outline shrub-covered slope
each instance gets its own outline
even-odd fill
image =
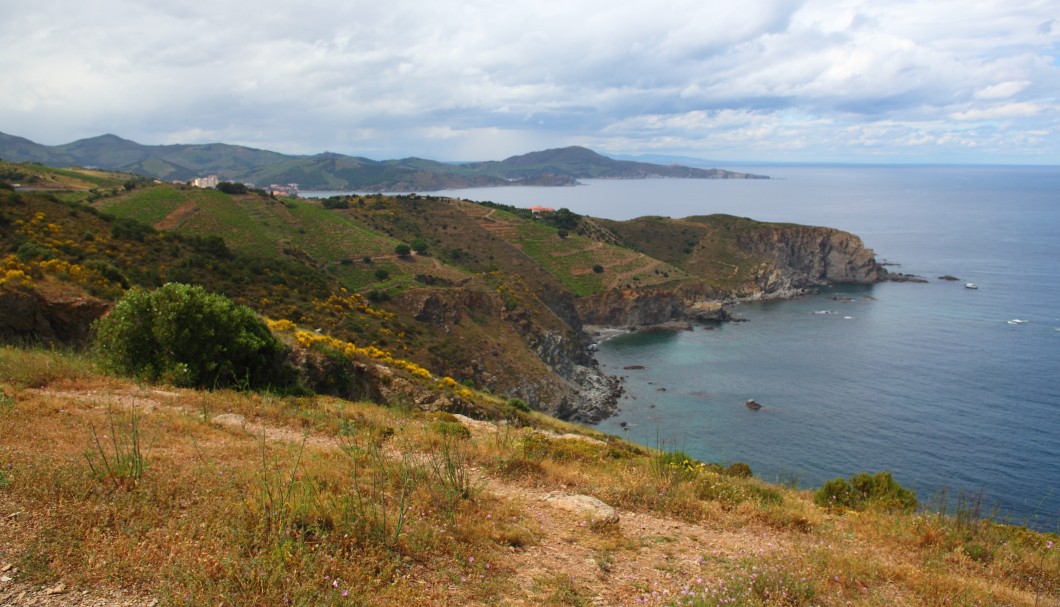
[[[321,201],[274,197],[258,191],[236,194],[138,180],[133,176],[0,163],[4,175],[34,178],[51,189],[6,191],[1,226],[5,271],[25,273],[25,283],[73,284],[106,303],[131,286],[156,287],[171,281],[202,285],[276,320],[288,320],[350,342],[384,348],[439,373],[528,402],[553,413],[591,420],[605,414],[618,386],[593,368],[583,324],[648,325],[693,318],[724,318],[718,302],[736,298],[788,296],[830,281],[874,282],[887,275],[855,236],[826,228],[770,224],[726,216],[696,217],[680,220],[647,217],[622,223],[579,216],[565,209],[542,213],[501,205],[418,195],[343,196]],[[49,307],[41,288],[7,296],[23,309]],[[5,333],[52,338],[59,334],[9,324]]]

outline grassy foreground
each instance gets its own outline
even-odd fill
[[[1060,605],[1060,548],[1057,536],[976,519],[970,506],[952,515],[825,511],[814,504],[810,493],[746,478],[739,467],[704,466],[677,453],[645,448],[542,417],[528,416],[522,424],[500,424],[324,397],[299,398],[224,391],[205,392],[139,385],[97,373],[92,361],[79,355],[0,347],[0,578],[0,604],[21,604],[12,590],[63,586],[60,595],[83,592],[164,605],[925,605]],[[555,503],[556,494],[590,495],[616,508],[620,519]]]

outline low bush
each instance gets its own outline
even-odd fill
[[[828,481],[815,493],[814,500],[820,506],[831,509],[863,510],[869,508],[886,511],[912,512],[917,508],[917,499],[914,492],[902,486],[894,480],[890,472],[883,471],[875,474],[862,473],[852,476],[849,480],[838,478]]]
[[[103,365],[111,370],[153,381],[162,380],[178,385],[212,388],[230,386],[249,388],[268,387],[285,387],[290,384],[291,373],[283,373],[284,347],[255,313],[223,296],[207,293],[202,287],[171,283],[152,291],[132,289],[118,302],[111,313],[95,323],[95,347]]]

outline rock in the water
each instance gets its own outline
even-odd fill
[[[745,402],[745,406],[749,409],[754,410],[758,410],[762,408],[762,405],[753,399],[750,399]]]
[[[943,275],[938,277],[939,280],[952,281],[958,281],[961,280],[957,277],[950,275]]]
[[[889,276],[889,280],[893,282],[925,283],[927,284],[928,280],[920,276],[910,274],[896,273],[891,273]]]
[[[559,492],[553,492],[543,496],[545,501],[558,508],[586,516],[594,523],[603,524],[618,524],[619,516],[613,507],[592,496],[577,494],[567,494]]]

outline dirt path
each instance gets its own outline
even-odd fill
[[[512,572],[514,585],[505,604],[528,606],[542,604],[542,588],[551,588],[563,577],[584,596],[591,596],[594,605],[630,605],[659,603],[674,598],[697,577],[707,574],[706,561],[769,553],[779,547],[776,534],[759,534],[748,528],[733,530],[689,523],[654,514],[617,510],[618,523],[596,526],[584,514],[557,507],[549,498],[563,487],[529,487],[510,482],[474,468],[487,497],[502,500],[524,513],[530,525],[536,529],[536,541],[506,553],[493,565]],[[157,599],[127,595],[119,591],[98,591],[90,589],[69,589],[57,582],[51,587],[33,588],[10,579],[0,583],[0,605],[19,607],[34,605],[46,607],[154,607]],[[200,412],[180,403],[187,402],[186,395],[160,390],[124,388],[111,390],[103,389],[82,392],[51,390],[37,391],[43,398],[81,402],[94,407],[120,407],[149,415],[171,411],[199,416]],[[211,422],[234,433],[278,442],[299,443],[304,440],[311,449],[340,449],[340,441],[332,436],[306,434],[293,429],[251,421],[233,413],[211,416]],[[487,440],[499,430],[492,423],[461,418],[477,442]],[[0,549],[0,568],[7,566]],[[595,440],[567,435],[569,440]],[[4,532],[5,523],[0,516],[0,535]]]
[[[182,204],[153,226],[156,230],[163,231],[177,229],[193,217],[199,211],[196,202],[191,201]]]

